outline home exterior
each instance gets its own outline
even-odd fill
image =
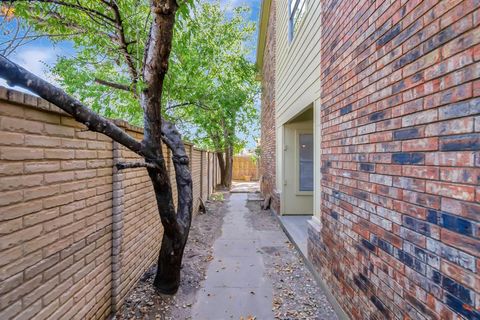
[[[257,53],[257,62],[262,71],[259,75],[262,83],[262,135],[261,144],[262,192],[272,199],[272,207],[277,213],[288,214],[311,215],[313,211],[313,184],[315,180],[313,176],[313,140],[321,135],[314,133],[314,105],[319,103],[320,99],[320,32],[308,32],[309,28],[301,27],[304,25],[320,30],[320,1],[311,1],[308,12],[305,0],[300,2],[297,13],[297,25],[295,33],[290,26],[293,22],[293,15],[283,14],[289,12],[291,4],[286,1],[263,1],[260,22],[259,49]],[[293,174],[302,171],[302,180]],[[319,114],[316,121],[319,122]]]
[[[263,0],[262,5],[257,60],[262,87],[262,117],[261,156],[262,194],[271,198],[274,211],[283,216],[308,216],[308,259],[345,313],[352,319],[458,319],[480,319],[480,60],[480,1],[397,0],[387,1],[358,0]]]
[[[275,58],[275,47],[276,49],[275,28],[276,14],[275,0],[271,0],[262,2],[262,8],[260,20],[260,29],[264,31],[259,33],[259,40],[257,54],[257,64],[261,65],[262,71],[259,75],[262,90],[261,103],[261,154],[259,163],[259,167],[261,176],[260,181],[260,187],[262,192],[266,197],[271,199],[271,206],[274,211],[278,212],[280,207],[280,201],[278,192],[276,188],[276,147],[275,135],[276,130],[275,105]]]

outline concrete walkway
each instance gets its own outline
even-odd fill
[[[213,259],[207,270],[207,278],[197,297],[197,301],[193,307],[193,319],[204,320],[204,319],[215,320],[248,318],[250,316],[259,319],[274,319],[272,308],[273,290],[271,281],[265,275],[265,268],[262,256],[259,250],[262,246],[270,245],[279,239],[283,239],[281,230],[268,232],[255,230],[248,222],[245,215],[249,212],[245,205],[247,201],[247,193],[237,193],[231,195],[222,230],[222,236],[216,240],[213,250]]]
[[[250,182],[242,181],[232,181],[232,184],[230,192],[233,193],[253,193],[260,192],[260,188],[259,183],[258,181],[248,181]]]

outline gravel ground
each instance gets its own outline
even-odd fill
[[[179,290],[175,296],[162,295],[157,293],[153,288],[153,281],[156,270],[156,265],[147,271],[128,296],[123,306],[117,313],[114,319],[123,320],[123,319],[162,320],[170,320],[191,319],[191,308],[195,301],[195,295],[205,277],[207,267],[209,262],[213,259],[212,254],[212,246],[216,238],[220,236],[224,213],[222,201],[206,201],[206,213],[195,216],[192,223],[187,244],[185,249],[181,275],[181,282]],[[228,197],[227,193],[224,197]]]
[[[212,246],[216,238],[220,235],[224,212],[224,202],[218,201],[207,201],[207,213],[195,217],[193,222],[185,252],[180,289],[174,297],[161,295],[154,291],[152,284],[155,271],[155,266],[146,272],[142,278],[126,299],[125,303],[114,319],[176,319],[191,319],[191,308],[195,302],[196,294],[205,278],[207,266],[212,259]],[[274,290],[273,294],[272,309],[276,319],[338,319],[322,291],[318,286],[298,253],[287,237],[282,234],[285,240],[274,246],[261,248],[261,252],[266,268],[266,274],[272,281]],[[248,215],[249,222],[255,229],[268,231],[277,230],[281,228],[275,217],[268,211],[260,210],[260,201],[249,201],[247,206],[250,211]],[[263,320],[252,317],[252,320]]]

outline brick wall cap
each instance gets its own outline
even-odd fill
[[[40,110],[59,114],[63,116],[73,117],[52,103],[47,101],[42,98],[30,93],[26,93],[16,90],[2,86],[0,86],[0,101],[6,101],[15,105],[19,105],[29,107]],[[124,129],[138,133],[143,134],[144,130],[142,127],[133,125],[124,120],[120,119],[112,119],[108,118],[116,125]],[[184,141],[185,146],[193,146],[195,150],[206,151],[212,151],[195,147],[193,143],[186,141]]]

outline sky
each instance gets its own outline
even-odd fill
[[[55,63],[59,56],[71,57],[75,55],[75,51],[71,43],[65,41],[55,44],[45,38],[35,40],[16,49],[8,58],[17,63],[26,69],[40,77],[49,81],[54,84],[56,84],[53,78],[48,71]],[[250,21],[258,22],[261,0],[219,0],[222,6],[227,12],[227,16],[235,7],[242,6],[247,6],[251,8]],[[255,142],[251,137],[247,144],[247,148],[251,148],[255,147]],[[1,31],[0,36],[0,43],[10,36]],[[4,86],[9,87],[3,79],[0,79],[0,86]],[[249,58],[254,61],[256,52],[252,52]],[[23,88],[15,87],[15,90],[29,92]],[[254,48],[256,45],[257,35],[255,33],[254,42]]]
[[[60,43],[54,44],[46,38],[41,38],[43,39],[36,40],[18,48],[9,58],[31,72],[41,77],[53,81],[48,72],[49,66],[53,66],[59,56],[73,56],[75,52],[72,45],[65,41]],[[245,5],[251,8],[250,20],[258,23],[258,19],[260,8],[260,0],[220,0],[220,2],[227,12],[231,12],[236,7]],[[0,86],[7,86],[4,80],[0,78]],[[9,36],[0,35],[0,42]],[[255,53],[252,51],[251,59],[255,60]],[[14,88],[18,90],[22,88]]]

